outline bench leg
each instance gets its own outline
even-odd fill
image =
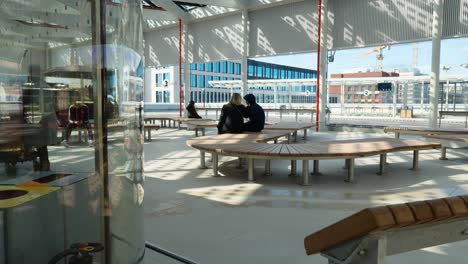
[[[242,158],[239,157],[238,160],[238,166],[235,168],[239,169],[242,169],[243,167],[243,162]]]
[[[195,137],[198,137],[198,128],[195,128]]]
[[[287,140],[287,144],[290,144],[291,142],[291,134],[288,133]]]
[[[254,180],[254,162],[253,158],[248,158],[248,181],[253,182]]]
[[[395,137],[396,139],[400,139],[400,132],[395,132]]]
[[[202,136],[205,136],[205,128],[203,128],[201,129],[202,133]]]
[[[270,177],[272,176],[271,169],[271,160],[265,160],[265,176]]]
[[[148,141],[152,141],[151,134],[151,129],[148,129],[147,133],[148,137]]]
[[[200,167],[198,168],[203,169],[207,169],[205,161],[205,153],[204,151],[200,151]]]
[[[274,142],[274,144],[277,144],[278,143],[278,139],[275,139]]]
[[[413,155],[413,163],[412,170],[417,170],[419,165],[419,150],[414,150]]]
[[[304,141],[306,141],[307,135],[307,129],[304,129],[304,138],[303,136]]]
[[[345,165],[343,167],[344,170],[348,170],[349,168],[349,159],[346,159],[345,161]]]
[[[296,130],[293,135],[294,135],[294,142],[297,142],[297,133],[298,135],[297,131],[298,130]]]
[[[313,170],[312,174],[315,176],[320,176],[321,174],[319,170],[319,160],[314,160],[313,163]]]
[[[348,172],[347,179],[344,181],[350,183],[354,183],[355,181],[354,176],[354,172],[355,162],[354,158],[350,158],[352,159],[347,159],[346,161],[348,164]]]
[[[182,122],[178,121],[178,130],[182,129],[181,128],[181,123]]]
[[[441,155],[440,160],[448,160],[448,158],[446,156],[447,148],[443,146],[442,145],[441,151]]]
[[[380,154],[379,171],[377,174],[379,175],[383,175],[385,173],[385,169],[387,154]]]
[[[302,180],[301,185],[306,186],[310,185],[309,180],[309,160],[303,160],[302,176]]]
[[[212,163],[213,173],[214,177],[219,177],[218,170],[218,154],[214,153],[211,154],[212,159]]]
[[[296,177],[297,175],[297,161],[295,160],[291,160],[291,171],[289,175],[291,177]]]

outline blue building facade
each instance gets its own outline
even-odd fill
[[[241,65],[240,61],[218,61],[216,62],[196,63],[190,64],[190,98],[198,103],[224,103],[228,101],[232,92],[238,92],[238,89],[233,90],[219,87],[212,87],[210,81],[241,81]],[[316,71],[307,69],[263,62],[250,59],[248,61],[248,80],[276,79],[305,79],[316,78]],[[174,103],[178,102],[179,76],[177,67],[171,66],[157,69],[152,73],[154,81],[151,85],[154,95],[152,99],[146,100],[155,103]],[[287,87],[278,86],[276,93],[277,103],[281,104],[294,103],[312,103],[316,100],[311,94],[315,92],[315,86],[309,86]],[[267,86],[263,87],[250,87],[249,92],[255,94],[259,103],[275,103],[275,94],[274,87]]]

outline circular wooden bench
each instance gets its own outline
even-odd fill
[[[224,141],[223,140],[206,142],[195,139],[190,140],[186,143],[192,147],[200,150],[204,162],[204,152],[212,153],[213,157],[213,170],[215,175],[217,175],[218,161],[218,155],[231,156],[248,159],[248,181],[254,181],[254,160],[258,159],[270,161],[273,160],[291,160],[291,175],[296,175],[296,160],[302,160],[302,185],[309,185],[309,161],[314,159],[314,175],[318,174],[319,160],[342,159],[346,160],[347,177],[346,182],[354,182],[354,162],[356,158],[376,155],[380,155],[380,168],[379,172],[383,173],[387,154],[392,152],[409,151],[413,151],[413,169],[417,169],[419,160],[419,151],[424,150],[440,148],[441,144],[414,140],[406,140],[387,138],[375,138],[371,139],[364,139],[340,141],[334,141],[306,144],[272,144],[248,142],[237,142],[232,140]]]

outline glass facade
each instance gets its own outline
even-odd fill
[[[48,263],[55,256],[77,243],[92,242],[101,250],[92,254],[96,263],[140,263],[144,255],[144,243],[142,215],[144,193],[142,120],[143,114],[143,22],[141,1],[133,0],[114,1],[111,6],[105,1],[68,1],[21,1],[5,0],[0,6],[0,11],[9,16],[3,23],[14,27],[14,31],[0,30],[2,42],[0,46],[0,151],[0,194],[7,199],[0,200],[0,209],[3,219],[9,219],[0,228],[3,235],[0,239],[1,263]],[[171,76],[156,76],[158,83]]]
[[[190,83],[191,89],[202,89],[204,94],[206,93],[206,97],[200,95],[196,92],[191,94],[191,99],[197,102],[218,103],[226,102],[229,98],[231,93],[230,89],[213,88],[209,83],[211,81],[224,81],[241,80],[241,63],[234,61],[218,61],[216,62],[209,62],[205,63],[191,64]],[[315,78],[316,71],[293,67],[261,62],[253,60],[248,60],[248,79],[288,79]],[[298,87],[281,87],[277,89],[283,93],[295,93],[291,97],[291,103],[311,103],[315,101],[314,97],[309,95],[315,92],[315,86],[300,86]],[[257,96],[260,103],[274,103],[273,87],[269,86],[265,87],[255,87],[250,90]],[[284,103],[289,103],[289,96],[277,98]],[[156,95],[156,102],[166,102],[160,99]]]

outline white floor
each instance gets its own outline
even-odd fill
[[[297,179],[288,177],[289,161],[281,161],[272,163],[273,177],[263,177],[263,162],[256,162],[256,183],[247,183],[246,169],[237,169],[237,160],[224,156],[220,163],[220,172],[224,176],[213,178],[211,169],[198,170],[199,160],[198,152],[186,146],[185,141],[193,136],[193,131],[170,129],[160,129],[151,142],[145,144],[145,224],[147,240],[201,263],[266,263],[270,264],[299,263],[327,263],[320,255],[306,256],[303,246],[304,237],[361,209],[372,206],[436,198],[464,194],[468,192],[468,149],[449,150],[448,161],[439,161],[439,150],[422,151],[420,157],[420,171],[410,171],[412,153],[406,152],[388,156],[390,165],[385,176],[375,175],[378,168],[378,157],[358,159],[356,165],[356,184],[344,184],[345,172],[342,168],[344,161],[325,161],[320,164],[322,175],[312,179],[312,185],[304,187],[296,184]],[[461,242],[421,250],[387,258],[388,263],[466,263],[465,252],[468,242]],[[312,133],[307,140],[312,141],[387,136],[383,134],[343,133]],[[146,259],[148,263],[178,263],[167,258],[148,251]]]

